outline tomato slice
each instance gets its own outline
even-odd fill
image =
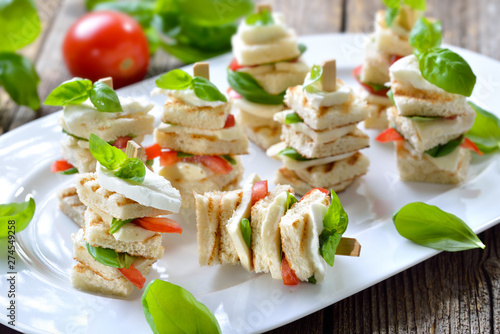
[[[235,71],[242,68],[247,67],[245,66],[241,66],[238,62],[236,58],[233,58],[229,66],[229,68],[233,71]]]
[[[475,152],[479,155],[483,155],[483,152],[481,152],[474,142],[473,142],[468,138],[466,136],[463,142],[460,146],[460,147],[471,150]]]
[[[133,221],[135,224],[145,229],[156,232],[165,233],[177,233],[182,234],[182,228],[179,223],[172,219],[166,218],[155,218],[146,217],[142,218],[138,218]]]
[[[321,188],[314,188],[309,191],[303,196],[302,196],[301,200],[307,196],[312,192],[316,190],[318,190],[327,195],[329,194],[329,191],[327,189]]]
[[[128,141],[132,140],[133,139],[129,136],[123,136],[119,137],[114,141],[112,145],[117,148],[121,149],[125,149],[127,145]]]
[[[252,206],[260,200],[266,197],[268,193],[268,184],[267,180],[263,180],[265,181],[259,181],[254,184],[252,188],[251,201]]]
[[[391,54],[390,62],[390,66],[400,59],[404,57],[399,55],[393,54],[392,56]]]
[[[234,126],[235,126],[235,119],[234,115],[230,114],[229,114],[227,118],[225,123],[224,128],[230,128]]]
[[[232,88],[228,88],[227,92],[228,96],[232,99],[242,99],[243,97],[233,89]]]
[[[300,282],[294,271],[290,266],[286,258],[284,252],[283,254],[281,264],[281,271],[283,282],[285,285],[289,285],[293,286],[294,285],[298,285]]]
[[[192,157],[183,158],[182,160],[188,162],[197,163],[201,163],[207,167],[211,170],[216,174],[225,175],[230,173],[233,169],[229,162],[222,158],[218,156],[194,156]]]
[[[146,148],[145,149],[146,158],[147,160],[151,160],[160,156],[161,154],[161,148],[159,144],[157,143],[155,144],[150,146]]]
[[[57,173],[68,170],[72,168],[74,168],[75,167],[64,159],[60,159],[62,160],[57,160],[52,163],[51,168],[51,172],[53,173]]]
[[[123,274],[123,276],[139,289],[142,289],[146,280],[146,279],[139,270],[135,268],[133,264],[132,265],[131,263],[130,268],[121,268],[117,269]]]
[[[360,85],[367,91],[371,94],[386,97],[389,90],[389,88],[380,90],[376,90],[371,86],[365,83],[364,83],[360,80],[360,76],[362,68],[362,65],[360,65],[354,69],[352,73],[353,76]]]
[[[404,137],[400,135],[397,131],[397,130],[392,127],[390,127],[385,130],[376,137],[376,141],[383,143],[394,141],[404,140]]]
[[[166,151],[161,151],[160,156],[160,165],[163,166],[169,166],[173,165],[179,161],[178,157],[177,156],[177,152],[175,151],[170,150]]]

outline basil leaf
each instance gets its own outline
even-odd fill
[[[331,190],[331,204],[330,204],[323,220],[323,230],[319,237],[320,249],[320,254],[329,265],[333,267],[336,250],[344,232],[347,228],[348,222],[348,216],[344,210],[337,196],[333,190]]]
[[[186,45],[176,40],[165,41],[161,40],[159,42],[161,47],[167,52],[180,60],[185,63],[193,63],[205,60],[223,54],[228,50],[224,49],[215,51],[198,49],[195,47],[190,45]]]
[[[65,106],[69,104],[80,104],[85,101],[89,98],[89,92],[92,88],[92,81],[87,79],[76,78],[64,82],[53,90],[48,96],[44,102],[45,105],[58,106]]]
[[[98,111],[103,112],[119,112],[123,110],[118,97],[115,91],[110,87],[106,84],[101,82],[95,82],[89,92],[89,97],[91,101]]]
[[[40,107],[40,102],[37,91],[37,87],[40,81],[39,77],[32,62],[27,57],[12,53],[0,53],[0,86],[2,86],[12,99],[15,102],[19,105],[24,105],[34,110],[38,110]],[[0,40],[9,39],[7,38],[0,38]]]
[[[178,0],[174,2],[177,5],[182,16],[197,24],[207,26],[216,26],[232,22],[243,16],[249,14],[253,9],[253,1],[249,0],[214,1],[212,0]]]
[[[70,133],[63,128],[62,131],[63,133],[72,137],[78,140],[89,141],[88,139],[74,135]]]
[[[122,2],[118,2],[107,0],[99,0],[100,3],[94,5],[92,9],[94,11],[101,11],[105,10],[118,11],[122,12],[132,17],[140,24],[142,28],[148,28],[150,25],[152,20],[155,13],[155,3],[146,1]]]
[[[478,146],[479,150],[485,153],[489,153],[497,150],[500,146],[500,121],[498,117],[475,104],[469,101],[469,103],[476,113],[476,117],[473,126],[465,135]]]
[[[221,155],[221,157],[232,165],[236,165],[237,163],[235,159],[230,155]]]
[[[109,234],[113,234],[117,232],[122,226],[134,220],[134,219],[121,220],[113,217],[110,228],[108,231]]]
[[[431,22],[424,17],[420,17],[416,23],[411,31],[409,41],[410,45],[414,47],[418,52],[423,52],[429,49],[441,46],[442,34],[442,30],[441,21]]]
[[[317,282],[314,276],[312,276],[308,278],[308,282],[314,284],[318,283]]]
[[[476,82],[476,77],[469,65],[462,57],[448,49],[438,48],[434,48],[423,52],[418,55],[419,63],[419,68],[423,76],[426,80],[448,92],[467,96],[471,95]]]
[[[115,176],[119,178],[140,183],[144,181],[146,173],[146,168],[144,164],[140,159],[136,158],[128,158],[120,165],[119,169],[115,172]]]
[[[118,260],[118,253],[113,249],[104,248],[100,247],[94,247],[87,243],[86,244],[87,250],[92,257],[98,262],[106,266],[117,268],[121,268],[120,264]]]
[[[400,5],[400,0],[383,0],[383,2],[386,6],[388,8],[392,8],[399,9]]]
[[[403,3],[416,10],[422,11],[426,11],[426,0],[403,0]]]
[[[442,119],[444,117],[434,116],[403,116],[405,117],[412,120],[413,121],[423,122],[424,121],[433,121],[438,119]]]
[[[290,113],[286,114],[285,120],[285,124],[291,124],[303,122],[303,119],[295,112]]]
[[[463,135],[453,140],[452,140],[445,144],[439,145],[436,146],[430,149],[425,151],[425,153],[435,158],[445,156],[453,152],[463,141]]]
[[[181,287],[165,281],[156,279],[149,283],[142,296],[142,303],[145,316],[147,321],[151,328],[152,332],[156,334],[165,333],[204,333],[209,334],[222,332],[217,321],[214,316],[205,305],[197,301],[193,295],[188,291]]]
[[[243,218],[240,222],[240,229],[243,236],[243,238],[248,247],[251,248],[251,229],[250,222],[247,218]]]
[[[78,173],[78,169],[74,167],[73,167],[69,169],[64,171],[62,171],[58,174],[66,175],[70,175]]]
[[[21,49],[34,41],[41,32],[41,24],[39,19],[34,1],[26,0],[4,1],[6,0],[0,2],[0,25],[2,28],[2,38],[0,38],[0,52],[12,52]],[[24,84],[27,82],[20,81]]]
[[[104,3],[109,2],[113,2],[117,0],[85,0],[85,6],[88,11],[90,11],[94,9],[97,6]]]
[[[379,84],[367,83],[364,82],[362,83],[372,88],[375,92],[388,90],[388,87],[384,85]]]
[[[286,90],[280,94],[274,95],[267,93],[253,77],[249,74],[245,72],[237,71],[233,71],[228,68],[228,81],[230,86],[239,94],[244,97],[248,101],[260,104],[279,105],[283,104],[284,94],[285,96]]]
[[[306,45],[302,43],[298,43],[298,48],[301,55],[307,50],[307,46]]]
[[[279,152],[278,155],[283,155],[291,159],[298,161],[305,161],[312,160],[314,159],[309,159],[304,157],[293,148],[289,147],[287,147]]]
[[[129,269],[132,263],[135,261],[136,257],[134,256],[132,256],[127,253],[118,253],[118,257],[117,260],[120,266],[120,268],[125,268]]]
[[[194,156],[194,154],[186,153],[181,151],[177,151],[177,157],[181,158],[192,157]]]
[[[148,159],[150,160],[146,160],[145,165],[146,163],[146,166],[152,167],[154,163],[154,159]]]
[[[94,134],[92,132],[89,137],[89,148],[91,153],[94,157],[101,165],[110,170],[114,170],[118,169],[121,165],[127,158],[126,154],[119,149],[112,146]]]
[[[465,222],[453,214],[443,211],[437,207],[420,202],[414,202],[406,205],[393,215],[393,221],[398,232],[402,236],[414,242],[423,246],[446,251],[459,251],[476,248],[484,248],[486,247]]]
[[[179,69],[175,69],[164,74],[158,78],[155,82],[157,87],[164,89],[181,90],[187,89],[191,86],[193,78],[187,73]]]
[[[298,201],[296,197],[292,195],[287,191],[287,193],[286,191],[287,197],[284,210],[285,212],[285,213],[289,210],[291,206],[297,202],[299,202]]]
[[[386,94],[391,101],[394,106],[397,104],[395,104],[394,95],[392,89],[389,89]]]
[[[266,9],[265,9],[260,12],[249,15],[245,20],[245,23],[249,25],[258,26],[263,26],[272,25],[274,24],[274,20],[271,13]]]
[[[218,88],[212,83],[208,80],[202,77],[194,77],[192,81],[193,89],[196,96],[201,99],[207,101],[218,101],[227,102],[226,96],[220,92]]]
[[[29,200],[23,203],[18,203],[0,204],[0,237],[8,237],[8,230],[16,233],[20,232],[26,228],[31,221],[34,215],[36,207],[34,199],[30,198]],[[8,223],[14,221],[14,223]]]
[[[311,70],[309,78],[304,82],[303,89],[311,93],[312,93],[318,90],[313,86],[312,85],[321,79],[323,73],[323,69],[322,66],[318,65],[314,65]]]
[[[398,15],[399,13],[399,8],[387,8],[385,12],[385,23],[387,27],[389,27],[391,26]]]

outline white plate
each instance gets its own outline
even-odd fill
[[[377,132],[370,130],[371,148],[362,151],[371,161],[369,172],[339,196],[351,221],[345,236],[356,237],[362,245],[361,258],[337,257],[334,267],[327,270],[327,278],[322,285],[302,284],[291,288],[265,274],[250,274],[240,267],[227,266],[199,267],[197,258],[195,221],[181,221],[185,232],[181,235],[164,235],[165,255],[154,267],[147,280],[164,279],[188,289],[215,314],[224,333],[260,332],[280,326],[332,304],[437,254],[434,250],[418,246],[399,236],[391,221],[391,214],[408,202],[423,201],[435,205],[464,219],[478,233],[496,224],[500,217],[496,185],[500,184],[499,154],[474,158],[466,182],[459,186],[404,182],[398,178],[392,144],[381,144],[374,141]],[[71,288],[69,273],[73,263],[70,235],[79,228],[58,210],[56,191],[72,184],[72,176],[50,174],[50,163],[60,157],[59,142],[63,136],[57,122],[59,112],[27,124],[0,137],[0,203],[24,201],[30,193],[36,200],[37,208],[35,217],[27,229],[17,235],[16,288],[16,329],[32,333],[146,333],[150,330],[143,314],[140,291],[136,290],[128,300],[86,293]],[[357,86],[351,75],[353,68],[361,63],[364,35],[333,35],[308,36],[300,39],[309,47],[303,58],[311,65],[330,58],[337,58],[339,77],[352,86]],[[500,63],[467,50],[454,48],[470,63],[478,78],[474,99],[493,112],[500,103],[499,84],[492,77],[500,75]],[[247,175],[255,171],[264,179],[271,179],[280,163],[269,159],[262,150],[251,144],[251,154],[243,157]],[[231,54],[211,60],[211,78],[224,92],[227,87],[226,70]],[[7,241],[0,238],[1,262],[0,305],[8,305],[7,290]],[[151,79],[119,91],[120,95],[148,96],[155,82]],[[157,105],[154,112],[158,119],[164,97],[152,98]],[[6,308],[2,306],[0,323],[7,324]],[[145,144],[153,142],[150,136]]]

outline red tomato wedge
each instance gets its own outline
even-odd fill
[[[211,170],[216,174],[225,175],[230,173],[233,169],[229,162],[222,158],[218,156],[195,156],[191,157],[181,159],[186,162],[201,163],[207,167]]]
[[[404,140],[404,137],[399,134],[393,127],[390,127],[385,130],[376,137],[376,141],[383,143],[394,141]]]
[[[268,193],[268,184],[267,180],[263,180],[265,181],[259,181],[254,184],[252,188],[251,202],[252,206],[260,200],[266,197]]]
[[[176,151],[172,151],[168,150],[170,151],[161,151],[160,156],[160,165],[163,166],[169,166],[173,165],[179,161],[178,156],[177,158],[177,153]]]
[[[483,155],[483,152],[481,152],[474,142],[473,142],[468,138],[466,136],[463,142],[460,146],[460,147],[471,150],[475,152],[479,155]]]
[[[132,140],[133,139],[129,136],[121,136],[123,137],[118,137],[113,143],[112,145],[117,148],[121,149],[125,149],[127,145],[128,141]]]
[[[403,58],[403,56],[397,55],[395,55],[395,54],[391,56],[390,61],[390,65],[394,64],[397,61],[402,58]]]
[[[51,167],[51,171],[52,173],[56,173],[68,170],[74,167],[74,166],[66,161],[67,160],[61,159],[63,160],[57,160],[52,163]]]
[[[229,68],[233,71],[235,71],[242,68],[247,67],[245,66],[241,66],[238,62],[236,58],[233,58],[229,66]]]
[[[364,83],[360,80],[360,76],[362,68],[362,64],[354,69],[352,73],[357,82],[367,91],[371,94],[381,96],[387,96],[387,91],[388,93],[389,88],[375,91],[373,87],[365,83]]]
[[[234,126],[235,126],[235,119],[234,115],[230,114],[229,114],[227,118],[225,123],[224,128],[230,128]]]
[[[165,233],[177,233],[182,234],[182,228],[179,223],[174,220],[167,218],[156,218],[145,217],[141,218],[138,218],[133,221],[135,224],[145,229],[156,232]]]
[[[281,271],[283,282],[286,285],[298,285],[300,281],[296,275],[294,271],[289,265],[284,253],[283,254],[281,264]]]
[[[123,276],[139,289],[142,289],[146,280],[146,279],[139,270],[135,268],[133,264],[132,265],[131,263],[130,268],[121,268],[117,269],[123,274]]]
[[[161,148],[159,144],[157,143],[155,144],[150,146],[146,148],[145,149],[146,158],[147,160],[151,160],[160,156],[161,152]]]
[[[233,89],[232,88],[228,88],[227,92],[228,96],[232,99],[242,99],[243,97]]]
[[[327,189],[321,188],[314,188],[312,189],[303,196],[302,196],[301,200],[307,196],[312,192],[315,190],[318,190],[322,192],[327,195],[329,194],[329,191]]]

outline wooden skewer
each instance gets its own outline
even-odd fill
[[[336,91],[336,61],[337,60],[334,59],[323,62],[323,66],[322,83],[323,91],[329,92],[333,92]]]
[[[200,63],[195,63],[193,67],[193,73],[195,77],[197,76],[202,77],[208,80],[210,79],[209,76],[209,63],[207,62],[198,62]]]
[[[358,241],[354,238],[346,238],[342,237],[337,247],[336,251],[336,255],[351,256],[359,257],[361,248],[361,246]]]
[[[144,154],[144,149],[142,146],[131,140],[130,139],[127,143],[126,150],[126,152],[125,152],[128,158],[135,158],[142,159],[142,158]]]
[[[270,13],[272,13],[272,6],[269,4],[261,4],[257,5],[257,13],[261,13],[263,10],[267,10]]]
[[[102,78],[98,80],[98,81],[103,83],[107,85],[111,88],[113,89],[113,81],[112,77],[104,77],[106,78]]]

